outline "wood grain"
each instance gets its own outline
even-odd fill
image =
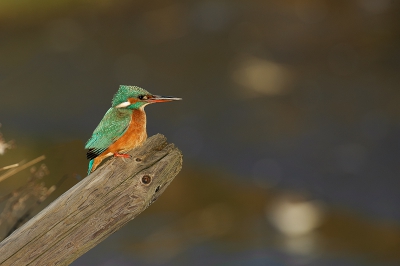
[[[165,136],[158,134],[148,139],[142,146],[131,151],[132,159],[114,158],[108,161],[101,167],[62,195],[24,225],[0,243],[0,265],[67,265],[96,245],[138,215],[159,197],[182,168],[182,153],[172,144],[167,144]],[[150,184],[145,183],[150,179]]]

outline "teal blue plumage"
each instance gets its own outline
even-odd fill
[[[93,167],[94,159],[91,159],[89,162],[88,170],[87,174],[89,175],[91,172]]]
[[[87,154],[87,159],[93,159],[99,155],[104,151],[124,134],[128,127],[131,119],[132,114],[132,110],[126,109],[122,109],[110,108],[107,112],[104,117],[94,131],[91,137],[87,142],[85,148],[89,150]]]

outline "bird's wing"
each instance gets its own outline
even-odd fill
[[[94,131],[90,139],[86,142],[85,148],[88,149],[87,154],[87,159],[94,159],[104,151],[112,144],[122,136],[125,132],[129,126],[131,119],[131,111],[123,109],[110,108],[107,112]]]

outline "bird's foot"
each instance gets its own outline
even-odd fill
[[[114,153],[114,156],[117,157],[128,158],[132,158],[132,156],[128,154]]]

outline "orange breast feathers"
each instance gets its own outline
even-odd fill
[[[126,132],[104,152],[105,154],[110,153],[124,153],[140,145],[147,139],[146,124],[146,115],[144,110],[138,109],[134,109],[132,115],[131,122]]]

